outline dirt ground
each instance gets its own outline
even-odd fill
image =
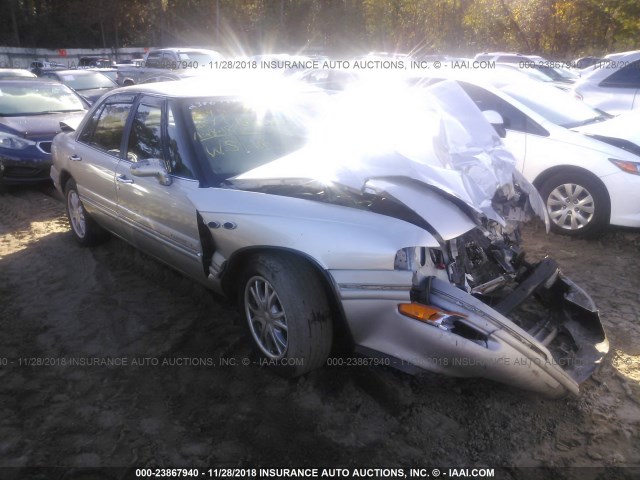
[[[566,274],[588,291],[598,305],[612,347],[605,363],[583,387],[579,397],[553,401],[488,381],[452,379],[430,374],[414,377],[381,367],[327,367],[290,382],[255,364],[235,307],[115,238],[94,249],[79,248],[69,232],[62,202],[48,189],[13,189],[0,196],[0,467],[47,466],[82,467],[109,466],[154,467],[271,466],[366,467],[611,467],[640,466],[640,231],[612,230],[595,242],[548,235],[540,227],[529,227],[523,232],[529,257],[554,256]],[[109,359],[122,365],[86,365],[94,358]],[[630,470],[616,470],[618,478],[632,478]]]

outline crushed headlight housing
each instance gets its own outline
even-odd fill
[[[421,247],[408,247],[397,251],[394,261],[394,269],[399,270],[405,270],[416,271],[426,266],[442,270],[446,269],[444,256],[441,249]]]

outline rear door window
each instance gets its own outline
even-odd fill
[[[131,110],[134,96],[127,98],[117,98],[104,102],[94,113],[84,127],[78,138],[80,142],[90,145],[111,155],[119,157],[121,151],[122,137],[129,114]]]

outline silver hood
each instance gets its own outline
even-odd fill
[[[240,175],[231,180],[235,188],[252,189],[266,184],[316,181],[328,186],[337,185],[363,193],[388,193],[383,185],[405,183],[408,178],[431,190],[435,189],[461,202],[475,212],[497,222],[504,227],[529,219],[533,213],[549,223],[543,203],[536,190],[515,168],[515,160],[477,107],[455,82],[443,82],[428,88],[409,88],[401,84],[385,88],[384,95],[362,86],[335,96],[333,105],[315,128],[310,142],[305,148]],[[402,195],[400,201],[416,212],[424,211],[424,197],[417,193]],[[528,200],[522,201],[523,194],[528,195]],[[513,208],[517,202],[522,208]]]

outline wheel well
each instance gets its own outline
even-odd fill
[[[62,170],[59,177],[60,187],[64,198],[64,193],[67,182],[72,178],[70,173],[66,170]]]
[[[539,174],[537,178],[532,182],[536,189],[540,190],[545,182],[555,174],[569,172],[575,172],[589,176],[591,178],[599,184],[606,193],[608,200],[610,204],[610,196],[607,188],[601,179],[588,170],[580,167],[563,165],[564,166],[559,166],[553,167]]]
[[[319,265],[311,258],[297,251],[289,250],[285,248],[271,247],[260,247],[242,250],[233,255],[224,268],[222,280],[222,287],[225,294],[228,298],[235,300],[239,298],[239,283],[242,273],[252,256],[258,254],[266,254],[294,258],[307,264],[316,272],[323,286],[331,309],[334,335],[333,344],[333,351],[341,351],[349,349],[353,346],[353,340],[345,318],[344,312],[338,300],[338,295],[327,271]]]

